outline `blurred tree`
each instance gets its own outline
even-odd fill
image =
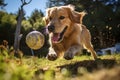
[[[0,0],[0,8],[3,9],[7,4],[3,1],[5,0]]]
[[[7,40],[9,43],[9,45],[12,45],[14,40],[12,39],[14,39],[14,35],[15,27],[17,22],[16,21],[16,15],[5,13],[7,12],[0,11],[0,42],[2,42],[2,40]]]
[[[28,20],[23,20],[22,22],[22,26],[24,29],[26,31],[31,28],[32,28],[32,26]]]
[[[33,0],[29,0],[27,3],[26,0],[21,0],[22,5],[21,6],[19,10],[19,12],[17,20],[17,24],[15,34],[14,42],[14,46],[15,54],[17,54],[20,58],[21,56],[21,54],[19,54],[19,50],[20,52],[19,48],[20,40],[22,37],[21,33],[20,35],[21,29],[21,23],[24,16],[24,12],[23,7],[31,2]]]
[[[111,6],[114,12],[115,11],[119,8],[120,8],[120,0],[98,0],[100,1],[104,4],[108,6]]]
[[[46,4],[47,7],[59,6],[64,4],[65,2],[64,1],[66,0],[56,0],[58,1],[54,0],[48,0]]]
[[[39,10],[35,9],[32,13],[30,17],[28,19],[30,22],[33,28],[37,29],[38,28],[43,25],[42,19],[44,15],[43,14],[41,10]]]

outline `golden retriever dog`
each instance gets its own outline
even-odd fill
[[[91,43],[91,36],[89,30],[82,24],[82,20],[84,16],[87,13],[83,12],[77,12],[74,10],[74,6],[72,5],[66,5],[68,6],[63,6],[48,8],[46,12],[46,16],[44,18],[46,25],[46,29],[49,35],[49,39],[50,45],[49,52],[47,56],[48,59],[51,60],[55,60],[59,57],[63,56],[65,59],[69,60],[73,58],[76,53],[79,53],[82,48],[84,48],[88,50],[90,52],[94,59],[98,59],[97,58],[96,52],[95,52]]]

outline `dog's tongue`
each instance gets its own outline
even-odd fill
[[[58,33],[54,33],[52,39],[53,42],[57,42],[59,39],[60,34]]]

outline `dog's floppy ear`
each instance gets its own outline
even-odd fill
[[[48,17],[43,17],[43,20],[45,23],[46,26],[49,22],[47,18]]]
[[[73,22],[82,24],[83,17],[84,17],[86,13],[84,12],[80,12],[72,11],[70,17]]]
[[[47,16],[43,17],[43,20],[47,26],[48,22],[49,24],[49,19],[50,9],[49,7],[46,11],[46,15]]]
[[[68,8],[69,13],[68,11],[68,13],[70,18],[72,22],[78,23],[82,23],[82,20],[86,13],[85,11],[81,12],[77,12],[74,10],[74,6],[70,5],[68,5],[69,10]]]

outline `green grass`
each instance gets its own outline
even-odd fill
[[[117,66],[119,67],[120,61],[120,54],[115,54],[117,55],[108,55],[100,56],[100,57],[102,60],[93,61],[91,56],[75,56],[74,59],[70,60],[66,60],[62,58],[54,61],[50,61],[45,58],[30,57],[30,56],[25,57],[25,56],[20,59],[12,57],[12,58],[2,56],[1,54],[0,56],[0,80],[73,80],[79,80],[80,77],[81,79],[82,80],[93,80],[95,79],[91,78],[91,74],[95,75],[95,73],[97,73],[103,69],[107,70],[116,69],[115,66]]]

